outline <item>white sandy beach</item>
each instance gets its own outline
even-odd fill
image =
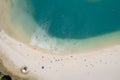
[[[17,40],[21,39],[26,40],[25,42],[29,41],[28,40],[23,38],[27,37],[22,35],[17,36],[17,29],[14,33],[14,35],[8,33],[10,33],[13,29],[14,31],[14,26],[9,19],[9,16],[7,12],[8,10],[6,6],[6,4],[7,0],[0,0],[0,44],[0,58],[3,62],[3,64],[7,69],[9,72],[16,76],[18,76],[22,78],[30,78],[30,80],[120,80],[120,44],[112,46],[89,52],[85,53],[64,54],[51,54],[49,51],[45,50],[41,50],[35,47],[32,47],[23,43]],[[25,65],[28,69],[28,73],[27,74],[23,74],[21,71],[21,67],[22,69]],[[22,30],[18,31],[22,33]]]
[[[63,55],[53,55],[48,52],[44,52],[28,46],[22,43],[17,41],[14,39],[10,37],[2,30],[0,33],[0,58],[1,58],[3,62],[5,67],[13,74],[22,77],[29,77],[29,76],[37,78],[37,80],[119,80],[120,78],[119,73],[120,75],[120,61],[119,63],[120,57],[120,45],[118,45],[104,49],[99,50],[97,51],[86,53]],[[27,66],[29,71],[29,73],[27,74],[22,74],[20,70],[23,66]]]

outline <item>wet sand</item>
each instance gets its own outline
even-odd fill
[[[15,37],[16,39],[26,43],[28,43],[30,39],[29,40],[28,36],[23,29],[19,27],[19,25],[13,23],[13,19],[12,21],[11,17],[10,13],[11,15],[10,10],[11,10],[10,1],[8,0],[0,0],[0,29],[4,29],[8,35],[9,34],[11,37]],[[18,34],[19,33],[21,34]]]

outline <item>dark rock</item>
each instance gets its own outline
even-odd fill
[[[3,80],[12,80],[12,79],[9,75],[5,75],[0,79]]]

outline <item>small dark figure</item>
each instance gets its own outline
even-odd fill
[[[42,66],[42,69],[44,69],[44,66]]]
[[[0,79],[3,80],[12,80],[12,79],[9,75],[5,75]]]

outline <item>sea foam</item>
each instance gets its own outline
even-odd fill
[[[12,0],[14,5],[12,9],[12,17],[14,24],[19,25],[18,27],[21,27],[26,34],[30,36],[30,41],[29,43],[34,46],[38,46],[36,47],[41,48],[48,50],[49,50],[56,53],[72,53],[83,52],[96,49],[101,48],[105,46],[108,46],[112,44],[119,44],[120,39],[119,34],[120,36],[120,31],[114,32],[107,34],[99,36],[93,37],[86,39],[62,39],[54,37],[50,35],[49,35],[48,31],[49,29],[49,25],[52,24],[48,21],[46,22],[42,22],[38,24],[34,19],[31,14],[32,14],[34,10],[30,10],[31,8],[24,6],[27,4],[22,4],[22,1],[18,2],[20,1],[16,0],[18,1]],[[24,1],[23,1],[24,3],[26,2]],[[22,6],[20,5],[21,3],[22,5]],[[18,34],[20,34],[19,32]]]

